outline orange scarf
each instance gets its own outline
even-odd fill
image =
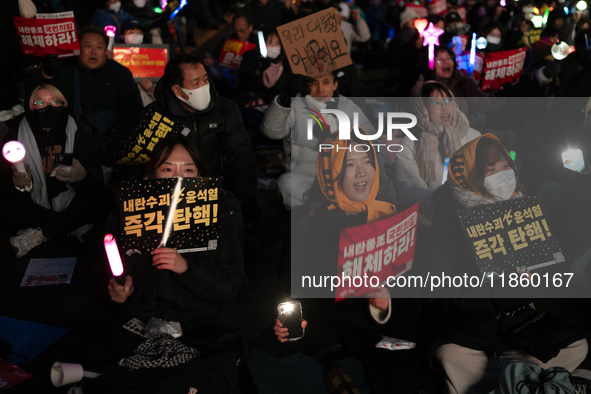
[[[342,190],[339,182],[335,182],[342,170],[345,158],[346,148],[350,145],[350,140],[338,140],[338,131],[332,133],[328,138],[323,141],[323,144],[332,144],[333,148],[329,150],[324,149],[320,152],[317,161],[317,178],[322,191],[325,196],[332,204],[327,208],[331,210],[339,208],[346,212],[352,213],[367,212],[368,216],[367,222],[370,223],[392,215],[396,213],[396,209],[394,205],[386,202],[376,200],[379,189],[379,170],[375,150],[370,141],[365,142],[373,148],[367,154],[372,154],[376,165],[373,183],[368,196],[364,201],[359,202],[350,200]],[[337,145],[339,148],[337,153]]]

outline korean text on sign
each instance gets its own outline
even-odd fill
[[[489,53],[486,57],[484,63],[484,68],[482,74],[481,89],[485,90],[500,89],[503,84],[508,83],[512,83],[516,81],[520,78],[524,65],[526,54],[526,48],[520,48],[515,50]]]
[[[61,57],[66,56],[74,56],[80,54],[80,50],[76,28],[75,21],[73,17],[55,19],[43,19],[12,17],[21,42],[21,46],[25,55],[33,55],[43,57],[50,54],[57,54]]]

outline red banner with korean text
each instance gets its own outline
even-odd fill
[[[447,4],[446,0],[428,0],[426,6],[429,15],[442,15],[446,14],[447,10]]]
[[[116,45],[113,49],[114,60],[127,68],[131,71],[134,78],[159,78],[163,76],[167,61],[167,49],[163,48],[135,47],[121,47]]]
[[[486,56],[482,73],[481,90],[489,90],[500,89],[503,84],[516,82],[521,77],[526,55],[526,48],[521,48],[513,50],[488,53]]]
[[[378,277],[380,284],[384,283],[390,276],[395,277],[400,276],[411,269],[415,250],[419,203],[401,213],[375,222],[348,228],[341,230],[339,247],[338,268],[338,276],[344,278],[340,286],[336,291],[336,299],[358,296],[372,292],[372,288],[361,285],[364,275]]]
[[[240,66],[244,53],[253,49],[256,48],[256,45],[252,43],[240,41],[235,39],[227,39],[224,43],[218,62],[222,65],[227,67],[236,68]]]
[[[50,18],[43,19],[12,17],[21,43],[22,50],[25,55],[32,55],[42,57],[51,54],[56,54],[60,57],[75,56],[80,55],[80,50],[78,36],[74,17],[52,19]]]
[[[467,14],[466,9],[465,7],[458,7],[457,12],[460,16],[463,22],[466,22],[466,18]]]

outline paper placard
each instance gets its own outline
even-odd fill
[[[407,9],[411,9],[415,11],[419,17],[420,18],[426,18],[429,14],[427,8],[425,8],[425,7],[413,4],[407,4],[406,7]]]
[[[42,286],[47,285],[66,284],[70,283],[75,266],[77,258],[74,257],[70,258],[59,258],[37,259],[31,259],[20,285],[22,287]]]
[[[57,54],[61,57],[76,56],[80,54],[80,50],[78,37],[75,20],[72,13],[71,17],[55,19],[56,18],[46,18],[42,19],[13,17],[13,21],[20,39],[22,50],[25,55],[32,55],[42,57],[51,54]],[[61,15],[59,14],[45,14],[48,15]]]
[[[134,78],[158,78],[163,77],[168,57],[168,50],[164,48],[134,47],[115,45],[113,49],[113,59],[131,71]]]
[[[293,73],[307,75],[311,77],[316,77],[353,64],[338,21],[338,16],[333,7],[306,17],[278,27],[277,31],[290,64]]]
[[[122,182],[119,205],[120,210],[122,243],[120,247],[122,254],[133,254],[135,250],[145,256],[149,256],[150,252],[159,245],[165,235],[168,218],[171,214],[170,234],[166,246],[174,248],[180,253],[216,250],[219,236],[219,207],[223,201],[222,182],[220,178],[195,177],[193,178],[182,178],[176,206],[172,212],[175,195],[175,188],[179,178],[147,179],[131,182]]]
[[[338,277],[361,277],[365,274],[378,277],[381,283],[391,276],[400,276],[411,269],[414,256],[418,218],[419,202],[412,207],[401,213],[375,222],[347,228],[341,230],[339,246],[338,269]],[[373,291],[370,287],[342,286],[336,289],[336,299],[358,296]]]
[[[447,4],[446,0],[428,0],[426,7],[429,15],[444,15],[447,11]]]
[[[459,210],[456,213],[480,271],[484,273],[496,272],[498,274],[505,272],[514,272],[527,269],[532,270],[565,261],[562,251],[548,221],[548,217],[544,212],[543,206],[533,197],[525,197]]]
[[[523,70],[524,63],[526,55],[526,47],[513,50],[488,53],[485,57],[481,83],[481,90],[487,90],[500,89],[503,84],[508,83],[513,83],[519,79]]]
[[[256,45],[252,43],[240,41],[235,39],[227,39],[224,43],[218,62],[222,65],[227,67],[236,68],[240,66],[244,53],[253,49],[256,48]]]

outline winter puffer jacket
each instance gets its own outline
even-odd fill
[[[257,172],[255,156],[251,146],[250,136],[243,126],[242,118],[236,105],[230,99],[219,97],[212,83],[209,84],[211,98],[210,105],[204,110],[191,113],[183,108],[163,78],[158,83],[155,90],[156,101],[146,107],[143,114],[153,108],[174,120],[181,123],[190,130],[189,137],[196,143],[207,170],[207,176],[215,177],[224,176],[224,188],[235,194],[243,205],[256,202]]]

